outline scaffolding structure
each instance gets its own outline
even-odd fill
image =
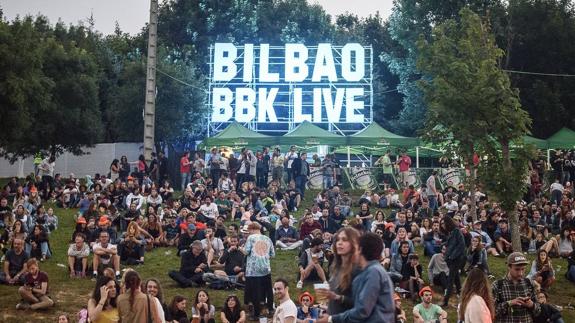
[[[301,82],[286,82],[284,77],[285,71],[285,46],[269,46],[269,59],[268,63],[269,73],[278,73],[280,77],[280,82],[262,82],[258,79],[260,66],[260,45],[254,45],[252,70],[252,80],[245,83],[243,79],[244,59],[244,46],[237,46],[237,57],[234,62],[237,67],[237,74],[229,81],[215,81],[214,76],[214,45],[210,46],[208,104],[210,112],[206,120],[207,130],[207,136],[212,136],[224,129],[230,123],[236,121],[234,116],[227,122],[212,122],[212,109],[214,101],[213,88],[227,88],[234,92],[238,88],[251,88],[257,92],[258,88],[279,88],[273,107],[277,116],[277,122],[258,122],[257,118],[241,124],[252,130],[269,135],[281,135],[292,131],[299,123],[294,120],[294,89],[298,88],[302,90],[302,112],[307,115],[313,112],[313,88],[330,88],[333,103],[336,89],[355,88],[363,88],[363,111],[353,110],[364,115],[364,122],[341,122],[335,123],[329,122],[322,103],[322,111],[321,122],[312,122],[329,131],[343,135],[349,135],[367,127],[373,120],[373,50],[371,46],[362,46],[364,50],[364,66],[365,74],[363,78],[355,82],[349,82],[340,77],[337,82],[331,82],[324,76],[320,82],[312,82],[311,77]],[[337,75],[342,75],[342,46],[331,46]],[[318,46],[305,46],[308,50],[308,58],[306,62],[309,74],[313,72]],[[236,111],[236,101],[235,98],[231,105],[234,112]],[[345,99],[341,111],[346,111]],[[256,112],[258,108],[258,100],[255,101]]]

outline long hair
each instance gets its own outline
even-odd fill
[[[158,291],[156,298],[162,303],[164,302],[163,295],[163,290],[160,283],[158,279],[154,278],[148,278],[142,285],[142,286],[141,290],[146,292],[147,294],[147,286],[149,282],[153,282],[157,285]]]
[[[459,313],[459,319],[464,321],[465,317],[465,311],[468,304],[470,300],[473,295],[477,295],[483,298],[490,312],[490,316],[493,320],[495,318],[495,314],[494,301],[491,291],[490,285],[486,275],[480,268],[475,268],[470,271],[466,280],[464,284],[463,289],[461,293],[461,303]]]
[[[536,263],[536,268],[538,271],[542,269],[544,265],[548,264],[550,268],[551,266],[551,262],[548,254],[546,250],[545,249],[541,249],[537,252]],[[540,255],[543,253],[547,254],[546,255],[546,258],[544,262],[543,263],[540,259]]]
[[[206,303],[208,306],[208,313],[211,306],[210,299],[209,295],[206,290],[202,289],[200,289],[196,294],[194,302],[194,306],[196,306],[199,302],[199,295],[202,291],[203,292],[205,293],[207,297],[207,301]],[[199,311],[200,316],[203,317],[206,313],[204,308],[203,308]]]
[[[135,297],[135,295],[141,283],[141,280],[138,273],[137,272],[132,270],[125,273],[124,280],[125,278],[125,288],[127,293],[129,290],[129,297],[130,309],[134,309],[133,308]]]
[[[101,297],[100,288],[105,285],[114,280],[114,279],[108,276],[100,276],[97,281],[94,289],[92,293],[92,297],[95,301],[96,305],[101,299]],[[108,302],[112,307],[116,308],[116,297],[112,298],[108,298]]]
[[[335,254],[333,263],[329,272],[333,273],[332,277],[338,285],[335,287],[341,290],[346,290],[350,287],[352,280],[352,273],[354,264],[351,258],[353,254],[355,254],[358,249],[360,234],[358,230],[348,226],[340,229],[334,236],[334,240],[332,248]],[[351,255],[345,258],[337,254],[336,250],[337,238],[342,232],[346,235],[351,245]]]
[[[169,309],[170,313],[174,314],[175,313],[178,311],[177,304],[185,300],[185,297],[180,295],[175,295],[177,296],[174,296],[169,306]]]
[[[236,295],[230,295],[226,298],[222,311],[228,321],[231,321],[236,322],[240,319],[241,313],[241,309],[239,299]],[[230,299],[234,299],[236,303],[236,304],[233,309],[229,308],[228,306],[228,302]]]

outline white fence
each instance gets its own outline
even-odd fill
[[[55,173],[59,173],[66,177],[72,172],[78,177],[83,177],[86,175],[94,175],[95,173],[106,174],[109,172],[109,167],[113,159],[120,159],[120,157],[126,155],[129,162],[137,161],[139,155],[143,153],[143,143],[105,143],[98,144],[91,148],[84,149],[88,154],[77,156],[67,152],[57,157],[56,162]],[[22,177],[26,176],[34,171],[33,156],[25,159],[21,159],[12,164],[6,159],[0,158],[0,177],[10,177],[15,176]]]

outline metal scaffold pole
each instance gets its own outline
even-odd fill
[[[156,89],[156,64],[157,42],[158,3],[158,0],[150,0],[150,15],[149,28],[148,47],[147,62],[146,85],[145,98],[144,121],[144,156],[147,161],[151,161],[151,153],[153,152],[155,143],[155,111]]]

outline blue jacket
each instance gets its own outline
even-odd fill
[[[332,319],[334,323],[352,323],[356,322],[367,323],[395,322],[395,306],[393,300],[394,287],[391,280],[380,263],[376,260],[368,263],[367,267],[359,274],[354,278],[352,286],[352,293],[355,307],[342,313],[333,315]]]

